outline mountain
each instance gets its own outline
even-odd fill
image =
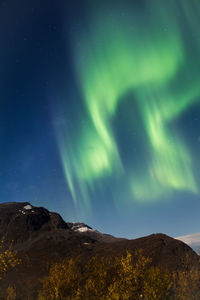
[[[98,253],[103,256],[111,255],[115,256],[124,255],[127,250],[133,251],[137,249],[143,249],[143,255],[152,257],[152,263],[161,268],[166,268],[170,271],[184,270],[187,266],[185,261],[187,255],[187,263],[193,265],[198,264],[198,256],[189,246],[182,242],[160,233],[132,240],[117,238],[107,234],[103,234],[87,225],[83,223],[75,223],[65,222],[60,215],[54,212],[50,212],[46,209],[42,207],[36,207],[27,202],[20,203],[13,202],[0,204],[0,239],[4,237],[6,243],[14,242],[14,249],[18,251],[19,258],[22,258],[22,264],[18,266],[7,274],[5,278],[1,281],[1,294],[2,299],[9,284],[16,286],[20,296],[16,299],[26,299],[33,300],[37,299],[37,292],[41,285],[41,280],[47,273],[48,265],[65,258],[81,257],[82,263],[86,262],[94,255]]]
[[[198,253],[199,253],[200,247],[200,233],[196,233],[192,234],[176,237],[176,239],[181,241],[185,243],[191,247],[192,249]]]
[[[96,241],[97,240],[108,241],[112,241],[116,239],[110,235],[104,234],[92,229],[91,227],[83,223],[75,223],[65,222],[59,214],[54,212],[50,212],[46,209],[42,207],[33,207],[30,203],[26,202],[22,203],[10,202],[6,203],[0,204],[0,239],[3,235],[9,243],[13,240],[17,249],[24,246],[28,247],[33,243],[37,240],[43,238],[46,240],[57,239],[55,240],[69,239],[68,235],[79,236],[77,237],[84,236],[84,237],[88,236],[90,240]]]

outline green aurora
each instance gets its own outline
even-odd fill
[[[198,65],[200,46],[200,39],[195,38],[194,33],[197,29],[200,16],[200,2],[195,0],[147,0],[140,3],[127,1],[117,1],[118,3],[110,1],[86,1],[86,9],[82,31],[77,33],[71,40],[72,50],[74,54],[74,70],[82,97],[83,117],[86,121],[85,125],[76,124],[72,131],[65,127],[58,137],[60,152],[65,175],[75,204],[90,210],[93,194],[102,192],[106,184],[110,186],[114,203],[121,197],[121,201],[139,202],[160,201],[164,198],[169,198],[176,192],[183,191],[198,194],[198,186],[196,176],[193,169],[194,159],[184,134],[176,123],[177,119],[191,107],[197,105],[200,98],[200,69]],[[116,124],[127,121],[118,119],[120,110],[126,104],[127,115],[132,116],[128,121],[129,130],[141,135],[137,138],[144,149],[139,159],[133,152],[131,161],[127,164],[120,149],[116,133]],[[130,146],[136,143],[134,136],[129,135]],[[123,145],[124,149],[129,146]]]

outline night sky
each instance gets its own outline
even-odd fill
[[[200,0],[112,0],[75,0],[71,1],[59,0],[40,1],[34,0],[11,1],[0,1],[0,182],[0,202],[27,201],[36,206],[43,206],[50,210],[59,212],[66,221],[82,221],[100,231],[124,237],[133,238],[161,231],[173,237],[200,231],[200,29]]]

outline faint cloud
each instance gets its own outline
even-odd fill
[[[200,248],[200,231],[199,233],[195,233],[193,234],[187,235],[176,237],[174,238],[181,241],[182,241],[192,247],[199,246]]]

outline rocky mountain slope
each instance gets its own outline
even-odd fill
[[[17,299],[37,299],[37,292],[41,285],[41,280],[47,273],[49,264],[64,258],[76,257],[80,257],[83,264],[91,258],[91,256],[97,253],[103,256],[110,255],[121,255],[125,254],[126,250],[134,251],[136,249],[143,249],[144,255],[152,258],[153,264],[163,268],[167,267],[171,271],[183,270],[186,266],[186,256],[189,264],[194,265],[198,263],[198,255],[186,244],[163,234],[155,234],[137,239],[132,240],[117,238],[107,234],[103,234],[82,223],[70,223],[63,220],[60,215],[54,212],[50,212],[46,209],[41,207],[35,207],[26,201],[25,203],[8,203],[0,204],[0,239],[4,237],[6,243],[14,242],[14,246],[22,260],[23,263],[7,274],[5,278],[1,281],[1,297],[5,296],[5,291],[9,284],[16,286],[20,297]]]

